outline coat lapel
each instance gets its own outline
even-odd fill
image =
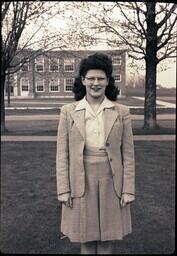
[[[105,139],[105,143],[113,126],[115,122],[119,115],[118,111],[117,111],[115,106],[110,108],[105,108],[104,111],[104,121]],[[85,109],[81,109],[76,111],[75,110],[70,112],[71,116],[75,123],[80,133],[84,139],[85,141]]]
[[[117,112],[115,107],[111,107],[113,108],[105,108],[104,114],[105,128],[104,127],[105,131],[105,143],[111,130],[114,124],[114,123],[118,117],[119,115],[118,110]]]
[[[82,109],[77,111],[73,111],[72,110],[71,115],[75,123],[83,138],[85,139],[85,109]]]

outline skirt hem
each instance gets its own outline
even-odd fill
[[[108,233],[108,232],[102,235],[101,239],[100,236],[100,234],[96,233],[88,233],[85,235],[79,234],[81,233],[76,233],[70,234],[66,232],[62,232],[71,242],[84,243],[94,241],[108,241],[123,240],[123,238],[127,235],[132,233],[132,231],[130,231],[123,235],[122,235],[114,233]]]

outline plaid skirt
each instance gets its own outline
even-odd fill
[[[125,207],[121,208],[120,203],[120,199],[115,193],[111,169],[106,151],[95,149],[87,149],[84,153],[85,181],[85,192],[83,196],[79,198],[73,198],[73,208],[69,208],[62,204],[61,232],[70,239],[71,242],[78,242],[82,243],[90,241],[122,240],[124,236],[132,232],[131,214],[130,209],[130,204],[127,204]]]

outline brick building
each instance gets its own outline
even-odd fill
[[[10,79],[8,79],[10,87],[10,94],[15,98],[73,98],[72,87],[74,79],[77,75],[79,64],[82,58],[99,51],[85,51],[51,51],[43,55],[41,55],[29,61],[29,63],[24,64],[22,68],[17,72],[10,76]],[[120,89],[120,95],[125,96],[126,67],[126,50],[107,50],[101,52],[105,53],[112,57],[113,63],[113,75],[115,79],[115,83]],[[7,95],[7,80],[6,82],[6,97]]]

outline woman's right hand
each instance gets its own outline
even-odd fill
[[[72,199],[70,193],[66,193],[62,194],[58,196],[58,200],[66,206],[72,208],[73,207],[72,203]]]

